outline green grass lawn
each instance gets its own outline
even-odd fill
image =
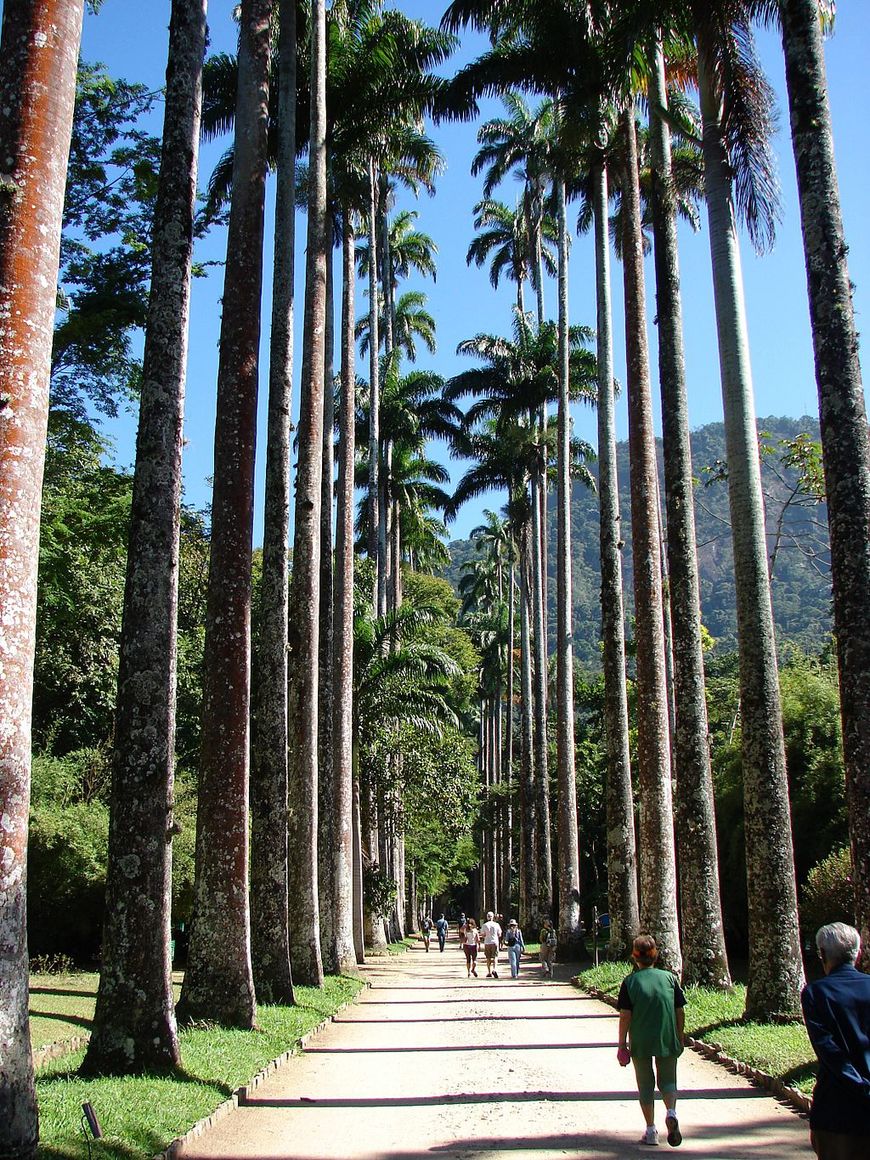
[[[686,1033],[701,1042],[719,1044],[726,1054],[792,1086],[809,1096],[815,1083],[816,1060],[805,1029],[802,1023],[770,1024],[743,1022],[742,1015],[745,1004],[746,985],[736,984],[731,990],[724,992],[694,987],[686,988]],[[616,998],[622,980],[631,970],[630,964],[609,962],[582,972],[577,978],[583,988],[594,988]]]
[[[211,1027],[185,1029],[180,1035],[183,1073],[172,1077],[80,1078],[76,1073],[83,1057],[82,1050],[48,1062],[37,1073],[37,1091],[40,1113],[40,1156],[83,1159],[88,1153],[80,1127],[82,1101],[89,1101],[97,1111],[104,1133],[103,1139],[92,1144],[94,1160],[153,1156],[225,1100],[235,1088],[244,1084],[273,1059],[295,1046],[303,1035],[354,997],[364,985],[360,980],[344,977],[327,977],[323,990],[296,986],[296,1007],[258,1007],[258,1031],[244,1032]],[[96,992],[96,975],[34,977],[33,1009],[43,1012],[35,1016],[35,1038],[47,1042],[87,1032]]]

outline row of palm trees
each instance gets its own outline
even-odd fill
[[[440,424],[457,419],[446,407],[473,393],[456,446],[473,461],[447,511],[497,481],[506,489],[520,596],[507,582],[507,648],[492,637],[495,671],[480,729],[487,778],[512,783],[514,623],[519,620],[520,747],[518,856],[524,912],[557,911],[563,942],[579,939],[571,690],[569,494],[572,457],[568,404],[597,378],[605,671],[608,719],[608,865],[616,952],[642,924],[659,934],[669,963],[695,981],[728,981],[718,906],[690,502],[674,220],[677,182],[668,153],[672,125],[701,148],[716,301],[737,577],[751,950],[748,1014],[795,1013],[800,966],[783,749],[736,223],[739,214],[760,243],[772,232],[771,174],[766,153],[770,95],[753,55],[751,27],[756,17],[781,20],[804,226],[829,505],[854,876],[862,929],[870,917],[870,723],[864,691],[870,654],[870,460],[825,94],[817,0],[664,0],[619,4],[573,0],[455,0],[437,32],[367,0],[296,0],[241,0],[238,59],[216,63],[218,85],[204,104],[211,131],[234,126],[234,146],[212,188],[229,198],[229,238],[221,329],[194,922],[179,1015],[252,1028],[257,994],[291,1002],[293,979],[319,984],[325,969],[354,970],[367,941],[403,927],[404,847],[393,796],[354,776],[353,491],[357,428],[354,287],[357,231],[368,230],[367,543],[375,621],[384,669],[402,649],[400,562],[408,549],[432,552],[431,492],[414,510],[412,482],[426,481],[424,424],[407,422],[429,400]],[[163,1070],[180,1063],[168,963],[180,431],[205,21],[204,0],[173,0],[164,138],[134,502],[119,681],[104,965],[86,1071]],[[50,350],[52,295],[82,3],[36,0],[4,7],[1,141],[22,191],[38,183],[40,196],[11,198],[0,223],[0,373],[5,419],[0,489],[12,549],[3,555],[3,841],[0,936],[14,951],[0,967],[0,1042],[13,1044],[0,1085],[0,1154],[32,1155],[38,1131],[27,1027],[24,899],[35,546]],[[393,182],[429,188],[441,161],[421,127],[424,114],[467,115],[480,93],[508,92],[508,119],[484,130],[478,168],[489,170],[479,227],[510,225],[490,200],[501,173],[523,167],[522,219],[512,225],[500,267],[518,282],[513,341],[482,334],[462,347],[484,365],[456,377],[440,400],[434,382],[402,384],[398,283],[404,269],[389,218]],[[633,842],[614,446],[608,219],[611,188],[617,192],[626,313],[638,695],[640,839]],[[260,696],[251,747],[250,621],[254,443],[265,177],[270,164],[278,171],[270,388]],[[635,102],[643,88],[650,113],[650,184],[663,380],[673,672],[670,698],[658,491],[644,309],[644,235]],[[306,280],[292,579],[288,593],[295,157],[308,147]],[[583,193],[596,232],[597,360],[568,323],[568,203]],[[556,715],[559,895],[554,899],[548,759],[547,543],[548,448],[555,434],[557,473]],[[331,242],[340,235],[343,277],[336,534],[332,541]],[[490,31],[494,48],[448,84],[433,75],[465,23]],[[393,914],[363,913],[363,864],[384,869],[400,889]],[[36,84],[27,68],[45,20],[65,29],[48,51],[52,83]],[[699,132],[667,81],[694,66],[701,103]],[[514,838],[506,805],[487,858],[490,890]],[[517,90],[549,97],[520,141],[511,122],[525,116]],[[682,932],[677,917],[671,764],[676,761]],[[544,269],[558,272],[558,326],[544,321]],[[537,324],[524,313],[523,283],[536,294]],[[249,752],[254,843],[248,846]]]

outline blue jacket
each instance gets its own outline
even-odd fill
[[[850,1135],[870,1135],[870,975],[863,974],[850,964],[843,964],[824,977],[808,985],[802,993],[802,1006],[808,1034],[819,1061],[819,1069],[810,1116],[811,1128]]]

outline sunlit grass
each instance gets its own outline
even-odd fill
[[[807,1094],[811,1093],[815,1081],[816,1060],[805,1029],[802,1023],[772,1024],[742,1022],[746,992],[745,984],[735,984],[729,991],[723,991],[694,987],[686,988],[686,1034],[704,1042],[719,1045],[728,1056],[785,1082]],[[608,962],[582,972],[578,977],[581,987],[596,989],[615,998],[624,977],[632,971],[630,964],[623,962]]]
[[[165,1148],[170,1142],[216,1108],[236,1088],[246,1083],[273,1059],[295,1046],[301,1037],[355,996],[364,985],[360,980],[346,977],[327,977],[323,989],[296,987],[296,1007],[258,1007],[258,1031],[244,1032],[212,1027],[187,1028],[181,1034],[183,1074],[169,1077],[80,1078],[77,1074],[83,1051],[48,1063],[37,1074],[37,1089],[40,1111],[41,1155],[84,1159],[88,1151],[80,1129],[81,1103],[88,1100],[97,1111],[104,1133],[103,1139],[92,1144],[94,1160],[104,1157],[149,1157]]]

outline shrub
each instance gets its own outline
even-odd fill
[[[853,925],[855,921],[851,858],[848,846],[834,851],[812,868],[802,892],[800,910],[801,924],[807,935],[812,936],[819,927],[831,922],[840,921]]]

